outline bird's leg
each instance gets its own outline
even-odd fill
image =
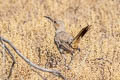
[[[69,64],[71,63],[71,61],[68,65],[66,61],[67,61],[65,54],[61,54],[62,58],[64,58],[64,66],[69,70],[70,69]]]
[[[67,62],[67,60],[65,55],[63,49],[59,49],[61,55],[64,60],[64,65],[69,71],[69,68],[70,70],[69,65],[68,66],[66,60]]]
[[[71,53],[70,62],[68,64],[68,68],[69,66],[72,62],[74,55],[73,57],[73,53]],[[69,69],[70,69],[70,68],[69,67]]]

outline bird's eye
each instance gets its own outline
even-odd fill
[[[54,23],[57,23],[55,20]]]

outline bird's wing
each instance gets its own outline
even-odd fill
[[[73,35],[72,37],[69,33],[65,32],[62,31],[62,32],[58,34],[59,40],[70,44],[73,40]]]
[[[72,47],[74,48],[78,48],[78,43],[79,43],[81,38],[85,35],[90,28],[91,25],[89,25],[87,26],[80,31],[75,37],[71,43]]]
[[[61,47],[60,48],[64,49],[64,50],[69,52],[72,53],[74,52],[74,50],[71,45],[65,42],[61,42]]]
[[[71,47],[70,42],[73,40],[72,35],[71,37],[68,33],[64,32],[60,32],[62,33],[56,34],[55,39],[55,41],[58,47],[64,49],[64,50],[72,53],[73,52],[72,45]]]

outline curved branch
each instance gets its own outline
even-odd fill
[[[50,69],[47,69],[39,66],[33,63],[28,59],[24,56],[22,54],[19,50],[17,50],[15,46],[8,40],[0,36],[1,41],[2,40],[11,46],[16,53],[26,62],[31,66],[34,67],[34,68],[44,72],[48,72],[53,74],[57,76],[63,78],[61,79],[66,80],[66,78],[58,71]]]
[[[8,77],[8,79],[9,79],[12,73],[12,71],[16,62],[15,59],[14,55],[13,55],[9,49],[10,48],[6,48],[8,47],[4,44],[6,50],[10,56],[13,62],[12,63]]]

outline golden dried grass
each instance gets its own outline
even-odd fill
[[[45,67],[46,62],[47,64],[46,68],[54,68],[60,70],[68,79],[69,80],[120,80],[120,44],[120,8],[120,1],[118,0],[1,0],[0,3],[0,35],[1,35],[10,40],[23,54],[25,56],[33,62],[41,66]],[[62,68],[64,68],[60,61],[61,57],[54,43],[54,37],[55,31],[53,25],[47,20],[42,16],[47,16],[45,15],[49,16],[54,17],[52,18],[63,20],[65,23],[67,32],[71,33],[74,36],[84,27],[88,24],[92,25],[91,29],[81,41],[79,45],[81,49],[81,50],[80,54],[76,54],[76,55],[71,65],[71,70],[66,70]],[[25,63],[19,56],[15,54],[16,62],[14,70],[12,76],[11,75],[11,80],[36,80],[41,79],[39,75],[31,70],[30,66]],[[60,80],[60,79],[50,74],[42,72],[40,72],[40,74],[47,78],[49,79],[47,80]],[[11,60],[7,57],[6,68],[7,75],[11,64]],[[0,80],[2,80],[6,75],[1,72],[0,75]],[[0,63],[2,63],[2,55],[0,55]],[[55,66],[50,67],[50,63],[51,64],[55,65]],[[52,64],[49,60],[53,59],[53,60]],[[86,56],[86,60],[84,62],[83,60]],[[2,70],[2,66],[0,66],[0,70]],[[104,58],[99,60],[98,58]],[[55,64],[56,62],[60,64]]]

